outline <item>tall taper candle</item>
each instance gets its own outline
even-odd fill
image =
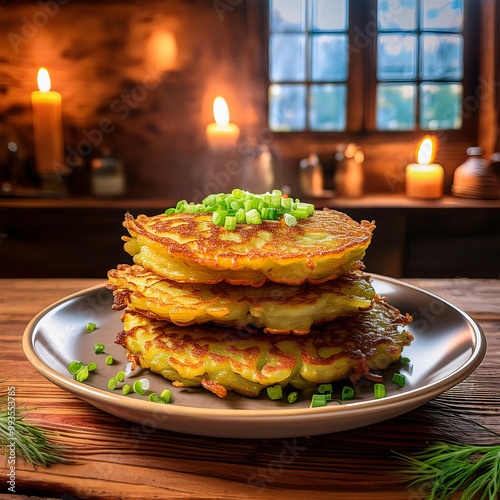
[[[50,90],[51,85],[50,78],[47,70],[43,67],[38,70],[38,83],[39,91],[34,91],[31,96],[33,112],[33,122],[34,144],[36,167],[37,172],[41,177],[54,176],[60,171],[63,163],[63,138],[61,106],[62,102],[61,94]]]

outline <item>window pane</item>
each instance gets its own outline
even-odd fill
[[[376,117],[376,126],[378,130],[410,130],[415,128],[415,111],[416,85],[412,84],[380,84],[377,86],[376,105],[377,110]]]
[[[346,84],[338,84],[316,85],[310,86],[310,111],[309,120],[311,129],[319,131],[336,131],[345,130],[346,124],[346,110],[347,88]]]
[[[305,80],[305,35],[281,34],[270,36],[270,77],[271,81],[301,81]]]
[[[378,35],[378,50],[377,57],[378,61],[377,68],[377,77],[381,80],[410,80],[416,78],[417,74],[416,54],[417,40],[416,35]]]
[[[343,81],[347,79],[348,65],[348,39],[346,35],[312,35],[312,81]]]
[[[423,35],[421,39],[422,46],[421,51],[422,62],[421,75],[421,79],[461,79],[463,71],[462,64],[463,56],[462,41],[462,35]]]
[[[306,90],[305,85],[281,85],[275,84],[270,86],[269,93],[269,122],[270,128],[274,131],[291,131],[304,130],[306,123],[305,115],[306,99]]]
[[[433,130],[440,129],[459,129],[462,125],[462,120],[461,107],[463,90],[461,84],[457,83],[445,83],[443,84],[422,84],[420,91],[421,106],[420,121],[421,128]]]
[[[270,0],[270,26],[272,32],[301,32],[305,31],[305,0]]]
[[[459,31],[462,29],[463,19],[463,0],[423,0],[423,6],[421,10],[421,25],[424,30],[428,29],[448,31]]]
[[[348,25],[347,16],[348,11],[347,0],[312,0],[312,31],[333,30],[346,30]]]
[[[416,30],[417,26],[416,5],[416,0],[378,0],[378,30]]]

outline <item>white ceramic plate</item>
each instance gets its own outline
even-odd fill
[[[224,400],[202,389],[180,389],[171,386],[170,382],[148,371],[140,370],[129,379],[133,382],[136,378],[147,377],[151,382],[151,389],[159,393],[164,387],[172,390],[173,402],[167,405],[149,402],[145,397],[136,395],[123,396],[120,390],[111,391],[107,389],[107,381],[127,364],[124,349],[114,343],[115,334],[121,331],[120,312],[112,311],[112,294],[102,285],[90,288],[66,297],[40,312],[28,325],[23,336],[23,346],[26,356],[36,369],[52,382],[98,408],[117,416],[141,424],[177,432],[208,436],[242,438],[276,438],[323,434],[361,427],[399,415],[421,405],[462,381],[476,369],[483,359],[486,349],[486,340],[481,329],[468,315],[452,304],[424,290],[391,278],[373,275],[373,285],[379,295],[386,296],[391,304],[415,318],[409,327],[416,340],[402,353],[411,359],[409,365],[395,364],[386,371],[384,379],[387,389],[387,398],[373,399],[373,383],[361,382],[355,389],[355,398],[345,402],[332,401],[326,407],[309,408],[309,398],[290,405],[287,401],[270,401],[263,391],[260,398],[252,399],[231,393]],[[97,363],[99,368],[83,383],[76,382],[66,368],[72,360]],[[97,340],[106,345],[106,353],[114,355],[115,361],[112,366],[105,366],[105,355],[93,353],[93,345]],[[406,375],[406,384],[401,389],[390,381],[395,370]],[[97,323],[97,329],[90,333],[85,331],[88,322]]]

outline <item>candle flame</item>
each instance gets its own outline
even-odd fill
[[[217,96],[214,101],[213,108],[214,118],[216,123],[223,126],[229,124],[229,110],[226,102],[223,97]]]
[[[39,90],[42,92],[46,92],[50,91],[51,87],[51,83],[49,74],[46,68],[42,67],[41,67],[38,72],[38,76],[37,77]]]
[[[425,136],[421,141],[417,149],[417,162],[420,164],[429,164],[434,160],[436,148],[436,139],[430,136]]]

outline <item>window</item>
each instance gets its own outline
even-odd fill
[[[463,90],[462,80],[463,76],[463,6],[461,0],[409,0],[403,1],[379,0],[377,12],[378,29],[377,46],[376,129],[381,130],[414,130],[418,124],[420,129],[426,130],[449,129],[458,129],[462,126],[461,109]]]
[[[269,37],[268,41],[269,71],[268,118],[270,130],[281,132],[405,131],[424,130],[459,130],[463,128],[462,104],[467,86],[464,75],[468,75],[470,87],[474,77],[473,71],[466,71],[464,11],[464,0],[335,0],[269,0]],[[350,109],[361,106],[363,118],[354,125],[350,122]]]
[[[270,0],[270,25],[269,56],[270,60],[269,115],[270,129],[278,131],[301,131],[305,130],[326,131],[336,131],[345,130],[346,124],[347,81],[348,73],[348,23],[347,0]]]

